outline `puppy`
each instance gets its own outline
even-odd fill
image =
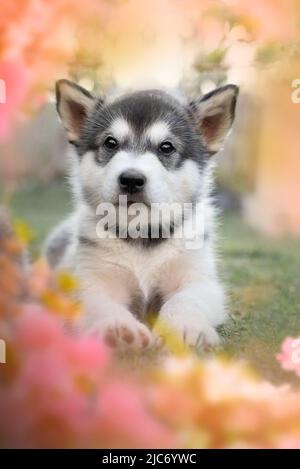
[[[218,345],[219,339],[216,327],[226,320],[226,302],[223,287],[217,276],[214,249],[214,209],[210,198],[214,160],[213,156],[219,151],[233,123],[238,89],[234,84],[221,87],[189,103],[158,90],[139,91],[113,97],[99,98],[68,80],[59,80],[56,87],[57,109],[73,150],[71,179],[75,197],[75,212],[51,234],[47,243],[46,254],[50,265],[56,269],[70,269],[80,280],[80,296],[85,312],[80,321],[80,328],[84,333],[102,336],[113,346],[146,347],[153,343],[153,334],[147,325],[147,319],[154,314],[189,346],[204,348]]]

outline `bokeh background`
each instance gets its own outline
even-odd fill
[[[297,92],[300,76],[300,0],[84,0],[2,0],[0,7],[0,188],[1,204],[7,208],[22,234],[30,239],[30,252],[33,260],[40,256],[42,243],[49,230],[73,208],[66,180],[67,143],[56,114],[54,100],[54,82],[60,78],[71,78],[86,88],[101,94],[114,87],[129,88],[161,87],[169,89],[181,88],[190,97],[198,96],[220,85],[234,83],[240,85],[240,95],[234,128],[219,159],[216,189],[216,201],[223,211],[220,228],[221,273],[229,289],[231,319],[223,329],[224,351],[229,356],[248,360],[263,377],[275,383],[289,382],[299,387],[299,378],[282,370],[274,358],[284,337],[300,335],[300,104]]]

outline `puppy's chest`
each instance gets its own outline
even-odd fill
[[[168,241],[163,246],[144,248],[134,247],[122,241],[119,242],[114,239],[115,243],[108,243],[100,249],[90,253],[89,260],[90,267],[100,277],[108,271],[120,278],[129,285],[136,285],[136,290],[141,292],[147,298],[152,296],[153,292],[162,291],[167,293],[169,289],[173,289],[173,284],[183,262],[183,256],[179,246]]]

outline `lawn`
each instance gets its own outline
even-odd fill
[[[231,318],[221,331],[224,338],[224,352],[231,356],[245,359],[254,365],[257,371],[272,382],[279,383],[286,381],[297,384],[297,379],[292,374],[282,371],[274,358],[279,349],[280,344],[285,337],[300,335],[300,242],[293,240],[269,240],[254,232],[245,225],[238,214],[227,213],[222,216],[223,222],[220,227],[220,252],[222,253],[220,265],[222,276],[227,285],[230,296],[230,304]],[[35,233],[35,237],[32,246],[33,257],[39,253],[41,244],[50,228],[63,218],[71,209],[72,205],[66,183],[59,181],[44,187],[28,186],[14,195],[8,203],[14,216],[26,220]]]

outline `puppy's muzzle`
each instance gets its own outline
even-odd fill
[[[126,170],[128,171],[124,171],[119,177],[119,181],[118,179],[120,190],[121,188],[122,193],[129,194],[135,194],[143,191],[145,187],[146,183],[146,177],[141,173],[135,170]]]

